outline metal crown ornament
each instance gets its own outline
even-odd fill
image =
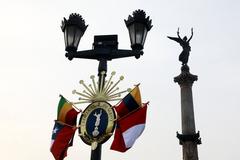
[[[124,78],[123,76],[120,76],[118,81],[114,82],[112,80],[114,76],[117,73],[114,71],[112,72],[110,78],[103,83],[103,80],[106,73],[105,71],[102,71],[98,82],[95,81],[95,76],[93,75],[90,76],[91,81],[92,79],[92,84],[86,85],[86,83],[82,80],[81,79],[79,83],[86,89],[81,92],[79,92],[75,90],[72,91],[73,94],[76,94],[80,96],[79,98],[79,102],[73,102],[73,104],[90,103],[92,103],[98,101],[117,101],[121,100],[121,94],[125,93],[126,92],[130,92],[131,90],[130,88],[126,90],[122,91],[119,91],[119,87],[117,87],[118,85]]]

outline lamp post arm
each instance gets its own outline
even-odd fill
[[[120,58],[130,57],[134,56],[138,59],[142,54],[143,56],[143,51],[135,50],[125,50],[121,49],[119,50],[113,51],[115,52],[111,54],[111,59],[115,59]]]
[[[99,60],[103,59],[110,60],[120,58],[130,57],[135,56],[137,58],[139,58],[142,54],[143,56],[143,51],[135,50],[125,50],[121,49],[119,50],[103,49],[98,49],[96,50],[88,50],[73,52],[67,52],[65,56],[70,60],[72,60],[74,58],[92,59]]]
[[[68,52],[64,55],[70,60],[74,59],[72,58],[76,58],[91,59],[97,59],[95,55],[94,57],[95,53],[94,55],[94,50],[83,50],[85,51],[72,52]]]

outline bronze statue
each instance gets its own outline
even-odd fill
[[[178,37],[169,37],[168,35],[168,38],[177,42],[182,46],[183,50],[179,56],[179,61],[183,62],[182,63],[182,65],[186,65],[188,61],[189,53],[191,51],[191,47],[190,47],[189,43],[193,36],[193,28],[191,28],[191,37],[188,39],[185,35],[182,39],[179,34],[179,29],[178,27],[177,34]]]

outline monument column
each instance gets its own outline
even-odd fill
[[[199,131],[197,134],[195,129],[194,110],[193,106],[192,89],[192,85],[198,78],[197,76],[192,74],[189,72],[189,68],[187,64],[183,64],[181,68],[181,74],[174,78],[174,82],[176,82],[180,85],[181,93],[181,108],[182,128],[182,134],[177,133],[177,138],[179,139],[179,143],[182,145],[183,151],[183,160],[198,160],[198,154],[197,145],[202,143],[201,142]]]

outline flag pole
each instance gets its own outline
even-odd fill
[[[80,125],[76,126],[73,126],[58,120],[53,120],[56,122],[60,124],[62,124],[69,127],[74,128],[80,128]]]
[[[137,87],[141,84],[139,83],[133,86]]]

